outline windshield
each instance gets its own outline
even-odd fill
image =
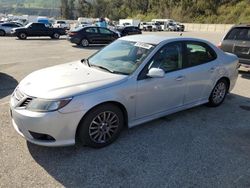
[[[29,23],[24,27],[27,28],[31,25],[33,24],[31,23]]]
[[[98,67],[109,71],[109,72],[121,74],[126,74],[128,75],[134,72],[148,55],[154,48],[154,46],[150,44],[138,42],[134,42],[122,40],[117,40],[101,50],[89,58],[89,62],[90,66]]]

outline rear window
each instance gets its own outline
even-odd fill
[[[233,28],[226,36],[225,39],[228,40],[245,40],[250,41],[250,27],[241,27],[237,28]]]

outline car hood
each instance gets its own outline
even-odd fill
[[[26,77],[20,82],[19,87],[20,91],[29,96],[46,99],[54,99],[65,98],[85,93],[91,92],[97,89],[100,89],[112,86],[126,80],[126,78],[129,76],[125,75],[114,74],[88,66],[78,61],[79,62],[74,62],[55,66],[39,70],[32,73]]]

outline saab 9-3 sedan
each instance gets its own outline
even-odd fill
[[[134,35],[118,39],[88,58],[73,62],[39,70],[32,73],[22,80],[12,94],[10,103],[13,126],[17,132],[30,142],[45,146],[59,146],[75,144],[76,140],[87,146],[99,148],[112,143],[119,135],[123,127],[132,127],[175,112],[203,104],[214,107],[220,105],[224,100],[228,92],[232,91],[237,79],[239,62],[235,55],[224,52],[209,42],[200,39],[179,37],[172,38],[144,35]]]

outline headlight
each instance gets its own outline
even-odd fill
[[[46,112],[55,111],[60,109],[67,105],[72,99],[73,98],[67,98],[69,99],[53,100],[36,99],[34,99],[30,102],[26,108],[27,109],[31,111],[42,112]]]

